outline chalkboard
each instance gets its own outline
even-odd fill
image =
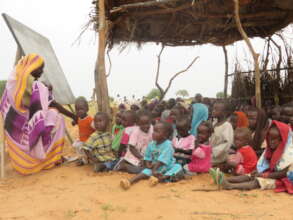
[[[44,72],[40,80],[46,83],[50,83],[53,87],[53,94],[56,101],[61,104],[70,104],[74,103],[75,98],[70,87],[62,69],[52,46],[49,40],[45,37],[33,30],[16,20],[6,14],[2,14],[3,17],[15,40],[22,55],[33,53],[37,54],[43,57],[45,61],[45,65]]]

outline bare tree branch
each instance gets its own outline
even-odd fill
[[[107,57],[109,62],[109,66],[108,73],[106,76],[107,77],[109,77],[111,73],[112,65],[111,59],[109,54],[110,50],[108,48],[107,53]]]
[[[160,99],[163,99],[165,95],[168,91],[169,90],[174,79],[180,75],[181,74],[189,70],[189,69],[195,62],[199,57],[197,57],[199,56],[195,57],[189,65],[185,69],[174,74],[173,76],[169,81],[168,85],[165,90],[164,92],[164,96]]]
[[[267,43],[267,51],[266,56],[264,61],[263,70],[264,71],[268,70],[267,69],[267,67],[269,60],[270,51],[271,47],[270,44],[271,40],[272,39],[268,38]]]
[[[278,76],[280,71],[281,70],[279,70],[281,66],[282,60],[282,50],[281,46],[279,46],[270,36],[270,39],[273,43],[278,49],[279,53],[279,59],[277,64],[276,69],[278,73]],[[280,75],[278,78],[279,80]]]
[[[166,94],[170,88],[173,81],[173,80],[181,74],[187,71],[195,62],[199,57],[195,57],[192,61],[185,69],[178,72],[173,75],[169,81],[167,86],[166,89],[164,89],[160,86],[158,81],[159,79],[160,70],[160,66],[161,56],[163,51],[165,47],[165,45],[162,45],[160,52],[157,57],[158,59],[156,75],[156,79],[155,84],[158,89],[159,89],[161,96],[159,101],[162,101]]]
[[[228,80],[228,58],[227,51],[225,46],[221,47],[223,48],[223,50],[225,58],[225,70],[224,85],[224,96],[225,100],[227,98],[227,94]]]
[[[161,94],[161,98],[163,96],[164,92],[163,88],[159,85],[158,80],[159,79],[160,67],[161,55],[165,47],[162,43],[162,46],[160,52],[157,57],[158,61],[157,65],[156,78],[155,84],[156,86],[159,90]]]
[[[256,85],[255,92],[256,100],[256,104],[258,108],[261,108],[261,101],[260,76],[259,61],[258,63],[259,54],[256,53],[248,37],[243,28],[240,20],[239,11],[239,0],[234,0],[234,11],[235,15],[234,16],[238,30],[242,37],[246,43],[252,55],[254,60],[255,74]]]

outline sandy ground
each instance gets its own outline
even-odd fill
[[[124,177],[130,177],[130,175],[121,173],[107,173],[97,174],[93,172],[91,166],[76,167],[74,163],[65,165],[30,176],[21,176],[13,171],[7,161],[7,178],[0,181],[0,220],[10,220],[14,219],[25,220],[91,220],[96,219],[100,220],[125,219],[153,220],[176,219],[184,220],[201,219],[219,220],[230,219],[273,219],[293,219],[293,200],[288,194],[284,193],[277,194],[271,191],[265,191],[255,190],[247,192],[237,191],[215,191],[211,192],[195,191],[197,189],[214,189],[215,187],[212,183],[209,175],[199,175],[187,180],[176,183],[162,184],[152,187],[148,186],[148,181],[143,181],[135,185],[126,192],[119,188],[119,180]],[[71,133],[75,135],[77,130],[71,128]],[[66,154],[72,151],[67,145]]]

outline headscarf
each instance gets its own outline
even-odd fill
[[[36,54],[29,54],[20,59],[15,68],[15,72],[12,77],[14,77],[7,82],[7,89],[9,86],[11,90],[12,89],[13,93],[11,97],[12,100],[11,100],[14,104],[14,106],[18,111],[23,113],[27,111],[24,107],[22,103],[27,87],[30,76],[31,78],[31,73],[41,67],[44,63],[44,59]]]
[[[237,128],[247,128],[249,126],[249,122],[247,117],[245,113],[240,111],[233,112],[235,113],[233,114],[237,115]]]
[[[201,122],[207,120],[209,114],[208,109],[206,105],[199,103],[197,103],[192,105],[192,109],[193,111],[192,116],[191,131],[191,135],[192,133],[195,137],[197,134],[197,129]]]
[[[284,152],[290,130],[290,128],[288,125],[278,121],[273,120],[275,121],[272,121],[272,126],[275,125],[279,131],[281,136],[281,142],[274,152],[273,153],[269,145],[265,151],[265,155],[264,155],[267,160],[270,161],[270,170],[273,171],[277,164],[280,160]],[[268,138],[267,136],[267,143],[269,143]]]

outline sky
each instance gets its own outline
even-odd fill
[[[70,86],[75,96],[84,96],[90,99],[94,85],[94,71],[98,47],[98,35],[90,29],[85,32],[78,43],[76,41],[84,26],[88,22],[89,18],[88,14],[92,8],[91,0],[78,0],[70,1],[52,0],[48,1],[40,0],[0,0],[0,13],[6,13],[41,34],[49,38]],[[189,70],[175,79],[167,95],[167,98],[175,97],[176,91],[183,89],[188,90],[190,97],[199,92],[206,97],[215,97],[217,92],[222,91],[224,86],[224,57],[222,48],[211,45],[206,45],[202,46],[165,48],[161,58],[161,69],[159,81],[163,88],[167,86],[169,80],[173,74],[186,68],[195,57],[199,55],[199,58]],[[118,48],[114,48],[110,53],[112,64],[112,70],[110,76],[107,78],[110,96],[117,97],[117,95],[130,97],[134,95],[138,98],[147,95],[152,88],[155,88],[155,76],[157,64],[157,55],[160,50],[160,46],[149,43],[138,49],[135,44],[129,46],[121,52]],[[12,70],[16,52],[16,44],[2,17],[0,17],[0,80],[6,79]],[[229,56],[230,68],[230,73],[233,68],[232,64],[235,56],[240,57],[244,57],[244,51],[247,49],[242,41],[236,45],[227,46]],[[263,45],[263,41],[258,39],[251,41],[257,51],[261,51]]]

